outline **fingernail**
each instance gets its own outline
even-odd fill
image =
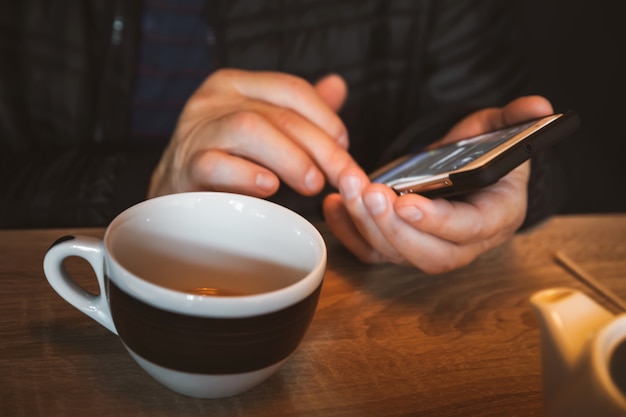
[[[369,212],[373,215],[377,215],[382,214],[386,210],[387,206],[387,202],[386,198],[382,193],[378,192],[370,192],[364,196],[364,203]]]
[[[339,183],[339,189],[342,196],[347,200],[351,200],[355,198],[360,194],[361,188],[361,182],[359,178],[355,176],[351,175],[347,175],[340,178]]]
[[[256,176],[255,180],[258,187],[264,190],[272,190],[275,186],[274,178],[270,175],[264,172],[259,172]]]
[[[310,168],[308,172],[306,173],[305,178],[305,185],[309,190],[316,191],[319,187],[319,175],[318,171],[314,168]]]
[[[422,219],[424,213],[420,209],[414,206],[405,206],[398,209],[397,212],[400,217],[409,222],[416,222]]]
[[[344,133],[340,135],[337,140],[337,144],[343,148],[343,149],[347,149],[349,144],[347,133]]]

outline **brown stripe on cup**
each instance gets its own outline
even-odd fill
[[[258,316],[241,318],[206,318],[175,313],[156,308],[138,300],[122,291],[107,276],[111,312],[116,329],[120,337],[129,348],[145,359],[166,368],[190,373],[209,374],[229,374],[247,372],[264,368],[286,358],[295,351],[307,330],[316,309],[322,284],[306,298],[291,306],[275,312]]]

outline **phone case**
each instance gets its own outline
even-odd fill
[[[404,185],[400,188],[393,186],[391,187],[400,195],[413,192],[432,198],[457,196],[471,192],[490,185],[496,182],[502,177],[540,151],[556,144],[576,131],[580,124],[579,115],[573,111],[568,111],[547,125],[532,133],[519,142],[513,145],[481,166],[468,170],[455,170],[444,176],[434,177],[429,189],[422,189],[422,184],[417,191],[410,185]]]

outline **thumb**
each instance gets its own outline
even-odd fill
[[[336,74],[330,74],[318,81],[315,85],[316,91],[325,103],[336,112],[340,110],[347,96],[347,85],[344,79],[340,76]]]

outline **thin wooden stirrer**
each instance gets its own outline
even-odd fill
[[[623,300],[590,274],[583,269],[561,251],[557,251],[555,254],[555,258],[557,262],[571,273],[584,284],[586,285],[609,301],[621,310],[626,312],[626,304]]]

